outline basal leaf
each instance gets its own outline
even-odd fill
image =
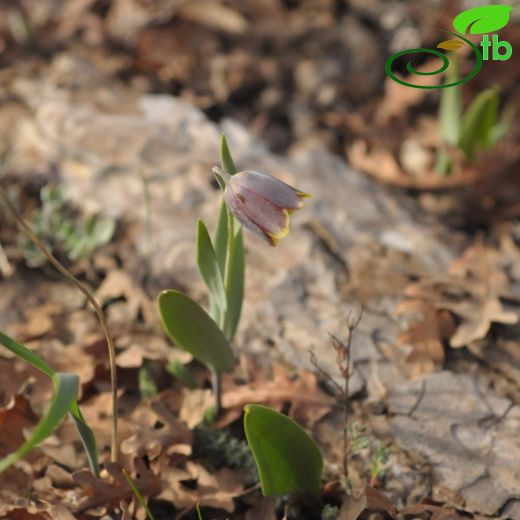
[[[199,219],[197,229],[197,257],[196,259],[199,271],[215,302],[218,306],[221,312],[226,310],[227,305],[227,301],[222,274],[218,262],[208,231],[203,221]]]
[[[79,387],[79,377],[74,374],[57,372],[53,377],[53,395],[49,406],[46,412],[28,439],[15,452],[10,454],[0,461],[0,472],[6,469],[30,452],[36,446],[52,434],[61,423],[75,401]]]
[[[462,12],[456,16],[453,22],[454,29],[462,34],[482,34],[495,32],[504,27],[509,22],[510,14],[513,8],[505,5],[486,5],[472,8]]]
[[[323,461],[319,448],[309,435],[295,422],[286,416],[270,408],[260,405],[250,404],[245,407],[244,425],[247,441],[252,451],[257,467],[264,496],[288,494],[307,495],[316,495],[320,492]]]
[[[71,403],[68,411],[74,423],[79,435],[85,451],[91,470],[95,475],[99,475],[98,454],[95,436],[83,417],[77,402],[75,393],[74,398]],[[35,353],[25,347],[0,331],[0,343],[12,352],[25,361],[45,374],[54,381],[56,373],[48,364]]]
[[[196,359],[213,368],[216,372],[231,371],[235,364],[235,359],[228,341],[213,319],[193,300],[179,291],[167,290],[160,293],[158,299],[159,312],[163,328],[172,340],[180,347],[190,352]]]

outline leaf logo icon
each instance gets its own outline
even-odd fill
[[[464,46],[463,42],[457,39],[449,39],[451,40],[446,40],[438,44],[437,47],[445,50],[452,51],[456,50]]]
[[[461,34],[483,34],[497,31],[508,24],[510,17],[510,13],[513,8],[509,6],[501,5],[490,5],[477,7],[464,11],[455,17],[453,24],[454,28]]]

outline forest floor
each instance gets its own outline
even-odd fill
[[[0,181],[25,220],[102,305],[116,341],[119,388],[119,462],[136,478],[156,519],[195,519],[198,503],[204,519],[270,520],[320,517],[294,500],[263,498],[241,423],[244,405],[255,401],[287,413],[311,433],[325,456],[323,501],[342,509],[343,409],[335,388],[344,382],[331,336],[349,342],[348,318],[362,316],[351,337],[349,482],[358,501],[338,514],[340,520],[371,518],[448,520],[520,517],[520,119],[514,118],[498,149],[444,178],[432,173],[431,164],[438,133],[439,92],[397,87],[384,74],[387,55],[404,48],[435,47],[440,26],[448,28],[461,3],[429,0],[425,2],[253,0],[241,3],[122,0],[42,0],[0,5],[0,151],[4,159]],[[290,235],[274,248],[246,235],[246,289],[242,318],[234,343],[240,364],[223,382],[223,413],[212,426],[203,425],[206,410],[213,404],[210,373],[189,354],[172,346],[159,322],[155,299],[161,289],[179,289],[205,306],[208,300],[195,263],[196,221],[201,217],[213,230],[221,197],[210,168],[219,162],[219,139],[224,131],[239,169],[263,170],[313,196],[293,218]],[[97,318],[81,293],[58,274],[17,227],[6,207],[0,205],[0,330],[40,355],[56,370],[80,375],[80,408],[95,433],[102,463],[110,459],[111,397],[106,342]],[[128,485],[107,475],[93,479],[72,423],[66,420],[41,446],[0,475],[0,517],[10,519],[145,518]],[[0,350],[0,459],[17,448],[48,405],[53,390],[47,378],[7,351]],[[483,88],[499,85],[502,107],[519,103],[520,53],[507,63],[491,62],[462,90],[466,105]],[[520,49],[518,18],[500,34]],[[181,384],[178,367],[192,374],[193,388]]]

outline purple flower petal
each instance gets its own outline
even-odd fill
[[[231,211],[235,216],[245,227],[265,240],[271,245],[275,245],[277,241],[288,233],[289,223],[289,214],[287,210],[273,205],[270,201],[250,190],[237,188],[230,182],[227,187],[225,193],[225,197],[226,203]]]
[[[303,205],[301,198],[309,195],[298,191],[287,184],[269,175],[259,172],[250,170],[246,170],[238,173],[229,180],[233,185],[241,189],[248,189],[263,197],[274,205],[283,208],[294,210],[301,208]]]

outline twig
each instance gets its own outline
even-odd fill
[[[116,463],[118,458],[117,449],[117,381],[115,355],[115,345],[104,314],[101,307],[87,287],[71,274],[69,270],[58,261],[47,249],[41,240],[34,233],[16,209],[9,199],[3,186],[0,183],[0,197],[8,210],[18,225],[39,250],[48,260],[54,268],[58,271],[73,285],[84,295],[93,307],[99,320],[107,341],[110,369],[111,390],[112,398],[112,420],[111,443],[111,461]]]
[[[357,318],[352,318],[352,313],[348,314],[347,321],[348,335],[346,344],[333,335],[328,333],[332,340],[333,347],[337,354],[337,364],[340,374],[343,379],[343,386],[336,382],[333,376],[320,366],[314,353],[311,350],[311,362],[320,374],[333,384],[336,393],[342,404],[343,418],[343,433],[342,431],[343,455],[342,465],[346,486],[349,481],[348,461],[350,454],[350,448],[348,436],[349,430],[349,414],[348,410],[349,398],[349,384],[351,376],[351,346],[353,334],[362,317],[364,309],[362,307]]]

